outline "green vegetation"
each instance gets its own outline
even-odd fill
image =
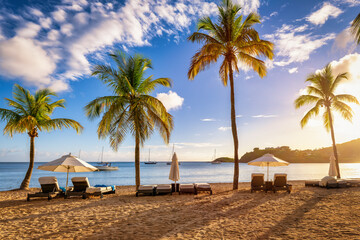
[[[221,158],[217,158],[211,162],[234,162],[234,159],[233,158],[225,157],[219,157]]]
[[[211,64],[216,62],[221,58],[221,63],[219,73],[223,85],[227,86],[229,80],[230,86],[231,114],[231,123],[234,146],[234,169],[233,190],[238,189],[238,178],[239,174],[238,157],[238,142],[235,107],[234,80],[233,71],[239,72],[239,64],[243,64],[251,68],[258,73],[260,77],[264,77],[267,72],[265,62],[255,57],[261,56],[273,59],[273,45],[270,41],[261,40],[258,33],[253,27],[256,23],[260,23],[260,16],[254,13],[249,14],[247,18],[243,21],[243,16],[238,14],[241,8],[238,4],[233,4],[231,0],[224,0],[222,4],[218,6],[217,22],[213,22],[210,17],[203,17],[198,22],[198,31],[192,34],[188,39],[193,42],[203,43],[202,48],[192,57],[191,64],[188,73],[188,79],[193,80],[198,73],[203,70]],[[201,29],[204,32],[199,32]]]
[[[331,147],[324,148],[312,150],[292,150],[287,146],[280,147],[260,149],[255,147],[252,152],[248,152],[241,157],[240,162],[246,163],[259,157],[267,153],[273,154],[273,155],[291,163],[329,163],[329,159],[333,152],[333,148]],[[341,163],[360,163],[360,139],[356,139],[342,144],[337,144],[337,147],[341,161]]]
[[[171,87],[171,79],[167,78],[160,78],[153,80],[152,76],[145,78],[145,72],[147,68],[152,68],[150,59],[145,58],[140,55],[128,56],[124,53],[118,52],[109,55],[116,64],[116,68],[113,68],[109,65],[95,65],[92,71],[92,75],[97,77],[112,90],[114,95],[110,96],[99,97],[92,101],[85,107],[86,114],[90,119],[99,118],[102,114],[102,118],[98,126],[98,138],[105,138],[109,136],[110,140],[110,146],[116,151],[118,147],[129,132],[135,138],[135,167],[136,189],[140,184],[140,146],[143,146],[145,140],[149,138],[156,128],[167,144],[169,142],[170,134],[173,128],[173,121],[172,117],[167,111],[161,101],[156,98],[149,95],[158,85],[167,87]]]
[[[344,119],[351,121],[353,116],[353,112],[350,106],[344,102],[347,102],[359,104],[358,100],[354,96],[347,94],[341,94],[335,95],[336,89],[343,80],[347,80],[347,73],[342,73],[334,77],[332,73],[332,69],[329,63],[321,72],[312,74],[305,80],[311,84],[306,87],[307,94],[299,96],[295,101],[295,108],[299,108],[305,105],[316,105],[308,111],[302,119],[300,123],[302,128],[308,123],[309,119],[316,116],[320,113],[320,109],[324,107],[323,119],[323,123],[326,130],[331,132],[331,136],[333,145],[333,154],[336,160],[336,164],[338,175],[337,177],[340,178],[340,172],[338,154],[335,139],[333,124],[333,111],[338,111]]]
[[[35,137],[38,137],[38,131],[50,131],[58,129],[69,128],[75,129],[78,133],[82,131],[83,127],[77,122],[71,119],[60,118],[54,119],[49,118],[57,107],[65,108],[64,104],[66,100],[62,99],[52,102],[51,97],[58,95],[48,89],[43,89],[36,91],[35,95],[33,95],[27,90],[23,88],[20,85],[14,84],[13,96],[14,100],[6,98],[5,99],[13,110],[11,110],[0,108],[0,120],[7,122],[3,132],[11,137],[16,133],[27,133],[30,138],[30,161],[28,169],[24,179],[21,184],[20,189],[28,189],[34,164],[35,150]]]

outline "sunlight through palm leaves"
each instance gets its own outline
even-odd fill
[[[152,68],[150,59],[145,58],[140,55],[128,56],[125,53],[119,52],[108,54],[117,65],[116,69],[108,65],[95,65],[92,71],[92,75],[97,77],[113,91],[114,95],[110,96],[99,97],[92,101],[85,107],[86,115],[91,119],[102,116],[98,126],[98,138],[104,138],[109,137],[111,147],[116,151],[128,133],[132,135],[135,139],[135,165],[136,187],[140,186],[140,148],[144,143],[152,134],[156,128],[166,143],[169,143],[170,134],[173,128],[173,121],[172,117],[167,111],[162,102],[156,98],[149,95],[157,86],[171,87],[171,79],[167,78],[159,78],[154,80],[152,76],[146,77],[144,76],[146,69]]]
[[[255,57],[262,56],[271,59],[273,58],[273,45],[270,41],[261,40],[257,32],[253,27],[256,23],[260,23],[260,16],[252,12],[247,18],[243,20],[243,16],[238,14],[241,8],[239,5],[233,4],[231,0],[224,0],[222,5],[218,6],[218,14],[216,23],[213,22],[210,17],[201,18],[198,23],[198,32],[195,32],[187,39],[193,42],[204,43],[202,47],[192,58],[190,67],[188,73],[188,79],[193,80],[198,73],[203,70],[211,64],[217,62],[221,57],[222,61],[219,72],[222,82],[226,86],[230,81],[231,107],[231,123],[234,145],[234,172],[233,189],[238,189],[238,183],[239,167],[238,160],[238,140],[236,122],[233,71],[239,72],[239,64],[242,64],[253,69],[260,77],[264,77],[267,72],[265,62]],[[201,30],[207,33],[199,32]]]
[[[305,114],[300,123],[303,128],[311,118],[317,116],[320,112],[321,107],[325,108],[323,115],[323,123],[326,130],[331,132],[331,136],[333,145],[333,150],[336,161],[336,165],[338,174],[337,178],[341,178],[340,173],[338,156],[335,139],[333,124],[333,116],[332,111],[338,112],[345,120],[351,121],[353,116],[353,112],[350,106],[343,102],[355,103],[359,104],[357,98],[348,94],[335,94],[336,89],[343,80],[348,80],[347,73],[342,73],[334,77],[332,72],[332,68],[329,63],[321,72],[312,74],[305,80],[312,85],[306,87],[307,94],[299,96],[295,101],[295,108],[299,108],[305,105],[315,105]]]
[[[83,127],[77,122],[71,119],[60,118],[52,119],[50,117],[54,110],[58,107],[65,108],[64,104],[66,100],[62,99],[51,103],[51,96],[57,96],[56,93],[48,89],[43,89],[36,91],[35,95],[33,95],[27,90],[23,88],[20,85],[14,84],[13,96],[14,100],[6,98],[5,99],[13,110],[0,108],[0,120],[6,122],[4,129],[4,133],[12,137],[16,133],[23,133],[27,132],[30,138],[30,161],[28,169],[24,179],[21,184],[20,189],[28,189],[33,169],[35,152],[35,137],[38,137],[38,131],[50,131],[58,129],[69,128],[75,129],[78,133],[82,131]]]

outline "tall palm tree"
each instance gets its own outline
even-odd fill
[[[353,21],[351,27],[353,33],[356,39],[355,39],[358,45],[360,44],[360,12],[355,19]]]
[[[273,45],[270,41],[261,40],[257,32],[253,27],[253,25],[260,22],[260,16],[252,12],[243,22],[243,16],[238,14],[241,8],[239,5],[233,4],[231,0],[224,0],[222,4],[218,6],[218,11],[217,22],[215,23],[208,17],[204,17],[200,19],[197,26],[198,30],[187,39],[193,42],[203,43],[202,48],[192,57],[191,64],[188,73],[188,79],[193,80],[198,73],[203,70],[211,64],[217,62],[220,58],[221,64],[219,72],[223,85],[227,86],[229,79],[230,85],[231,115],[231,123],[234,146],[234,172],[233,189],[238,189],[238,183],[239,168],[238,163],[238,140],[236,122],[234,86],[234,82],[233,71],[239,72],[239,63],[250,67],[262,77],[266,76],[267,70],[264,62],[256,57],[263,56],[272,59],[273,55]]]
[[[110,142],[110,146],[116,151],[128,132],[135,138],[135,165],[136,189],[140,184],[140,146],[143,146],[145,140],[149,138],[156,128],[166,143],[169,143],[170,134],[173,128],[173,119],[164,106],[161,101],[154,97],[148,95],[159,85],[167,87],[171,87],[171,79],[167,78],[159,78],[154,80],[152,76],[145,77],[145,73],[146,69],[151,68],[151,60],[143,57],[137,54],[133,56],[127,56],[124,53],[118,52],[109,55],[117,65],[116,68],[106,64],[93,66],[92,75],[97,77],[113,91],[113,95],[109,96],[99,97],[92,101],[85,107],[86,115],[91,119],[103,116],[98,126],[98,138],[104,138],[109,136]]]
[[[35,137],[38,137],[38,131],[50,131],[58,129],[69,128],[75,129],[78,133],[82,131],[83,127],[77,122],[71,119],[61,118],[52,119],[50,117],[55,109],[59,107],[64,108],[65,99],[62,99],[52,102],[51,96],[57,96],[56,93],[48,89],[43,89],[36,91],[35,95],[32,95],[29,90],[25,89],[19,85],[15,83],[13,93],[13,100],[6,98],[8,106],[12,108],[12,110],[0,108],[0,120],[6,122],[4,130],[4,134],[8,135],[11,137],[16,133],[23,133],[27,132],[30,138],[30,161],[28,169],[24,179],[21,184],[20,189],[28,189],[34,164],[35,150]]]
[[[334,78],[331,65],[329,64],[320,72],[312,74],[307,77],[306,82],[308,82],[312,85],[307,86],[306,89],[307,94],[299,96],[295,101],[295,108],[297,109],[305,105],[315,105],[305,114],[300,123],[302,128],[306,125],[311,118],[316,116],[320,113],[320,109],[324,107],[323,119],[323,123],[326,130],[331,132],[331,135],[333,147],[333,151],[336,161],[336,166],[338,174],[337,178],[340,178],[340,172],[338,156],[335,140],[335,137],[333,125],[333,111],[337,111],[345,120],[351,121],[353,116],[353,112],[350,106],[343,102],[347,102],[359,104],[357,98],[348,94],[335,94],[336,89],[341,82],[348,79],[346,72],[339,74]]]

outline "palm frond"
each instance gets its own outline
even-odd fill
[[[350,106],[347,105],[347,104],[340,101],[336,101],[332,103],[332,109],[336,111],[341,114],[341,115],[344,119],[350,121],[351,123],[353,115],[353,111]]]
[[[343,101],[351,103],[359,104],[359,102],[356,97],[349,94],[337,94],[339,95],[335,95],[333,98],[334,101]]]
[[[360,42],[360,12],[355,19],[353,21],[351,25],[351,29],[353,34],[354,34],[356,41],[359,46]]]
[[[321,107],[321,104],[323,104],[323,100],[320,98],[316,96],[310,95],[301,95],[295,100],[294,105],[295,103],[295,108],[297,109],[305,105],[316,104],[318,103]]]
[[[52,119],[40,121],[38,124],[39,131],[43,129],[48,131],[60,129],[59,130],[66,128],[70,129],[71,128],[75,129],[77,133],[81,133],[83,129],[83,126],[75,120],[63,118],[55,118],[57,119]]]
[[[302,128],[305,127],[309,120],[313,117],[317,116],[319,113],[321,104],[318,103],[305,114],[300,123],[300,124]]]

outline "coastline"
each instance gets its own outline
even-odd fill
[[[250,183],[245,182],[239,183],[239,190],[231,191],[232,183],[211,183],[214,194],[184,195],[145,196],[135,197],[135,186],[117,186],[117,193],[99,198],[92,198],[84,200],[80,198],[46,200],[42,199],[33,200],[25,202],[26,192],[35,192],[36,188],[29,191],[18,190],[0,192],[0,208],[2,213],[0,217],[0,239],[24,238],[105,239],[230,239],[238,238],[255,239],[279,238],[284,239],[326,239],[333,238],[352,239],[357,237],[360,233],[358,226],[358,219],[360,212],[360,188],[332,189],[328,190],[320,188],[304,187],[304,181],[288,181],[294,186],[291,195],[284,192],[276,193],[266,193],[262,192],[250,193]]]

